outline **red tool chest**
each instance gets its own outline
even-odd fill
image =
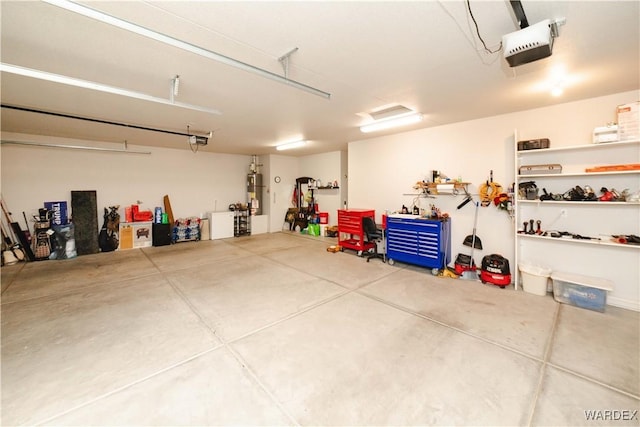
[[[375,210],[369,209],[344,209],[338,211],[338,244],[342,247],[358,251],[358,255],[374,247],[375,243],[365,242],[365,238],[362,223],[362,218],[367,217],[375,218]]]

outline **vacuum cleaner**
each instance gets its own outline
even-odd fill
[[[507,259],[498,254],[493,254],[483,257],[481,268],[480,279],[482,283],[489,283],[498,286],[503,289],[511,283],[511,277],[509,263]]]

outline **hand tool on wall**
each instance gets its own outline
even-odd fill
[[[23,250],[28,260],[31,261],[35,260],[35,257],[29,243],[26,238],[26,237],[19,224],[19,223],[12,221],[11,214],[8,210],[5,204],[4,198],[0,196],[0,205],[2,209],[4,215],[7,221],[11,226],[11,228],[16,238],[16,240],[20,242],[21,249]]]

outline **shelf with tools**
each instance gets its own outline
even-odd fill
[[[469,182],[453,181],[447,181],[445,182],[419,182],[414,185],[414,189],[422,192],[415,194],[408,194],[406,195],[425,196],[452,195],[464,194],[468,194],[468,190]]]
[[[633,202],[611,201],[582,201],[560,200],[545,200],[536,199],[532,200],[518,200],[518,203],[522,204],[541,205],[539,204],[552,205],[570,205],[579,206],[581,205],[588,206],[619,207],[624,206],[632,207],[636,207],[640,206],[640,202]]]
[[[554,271],[563,271],[610,278],[618,285],[636,287],[629,278],[637,276],[640,246],[636,241],[640,232],[640,140],[555,147],[527,150],[515,150],[514,157],[516,198],[514,203],[515,211],[515,225],[514,229],[516,273],[515,282],[518,288],[519,274],[517,266],[523,262],[547,267]],[[627,266],[614,271],[606,266],[613,265]]]
[[[526,239],[534,239],[544,241],[552,241],[555,243],[562,243],[586,245],[607,246],[625,249],[636,250],[640,250],[640,244],[618,243],[614,237],[609,235],[600,237],[586,238],[576,238],[568,236],[566,237],[553,237],[534,234],[520,234],[519,237]]]
[[[546,174],[535,174],[521,175],[522,178],[566,178],[575,177],[598,176],[606,176],[625,175],[629,175],[640,174],[640,169],[638,170],[610,171],[596,172],[584,172],[568,173]]]

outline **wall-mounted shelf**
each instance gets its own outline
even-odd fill
[[[563,147],[555,147],[543,149],[528,150],[524,150],[516,151],[516,155],[532,155],[552,152],[573,151],[577,151],[607,149],[620,146],[628,146],[637,145],[639,141],[637,140],[633,140],[631,141],[615,142],[595,144],[587,144]]]
[[[548,174],[536,174],[518,175],[520,181],[525,181],[529,178],[553,178],[576,177],[592,176],[613,175],[627,175],[640,174],[640,170],[627,170],[623,171],[617,171],[595,172],[584,172],[570,173]]]
[[[459,182],[455,181],[455,182],[438,183],[426,182],[421,183],[413,188],[417,190],[421,190],[424,192],[418,195],[422,195],[424,194],[433,196],[438,195],[457,195],[462,192],[463,193],[468,194],[468,185],[471,183],[465,182]]]
[[[538,199],[533,200],[518,200],[517,203],[525,204],[546,205],[555,205],[592,206],[608,206],[606,207],[632,206],[636,207],[640,206],[640,203],[636,202],[622,202],[610,201],[606,202],[598,201],[583,201],[557,200],[546,200],[542,201]]]
[[[551,241],[555,242],[572,244],[587,245],[610,246],[619,248],[640,250],[640,245],[627,244],[617,243],[612,241],[602,240],[585,239],[563,238],[562,237],[558,238],[533,234],[534,235],[519,233],[518,236],[520,238],[532,239],[536,240]]]

